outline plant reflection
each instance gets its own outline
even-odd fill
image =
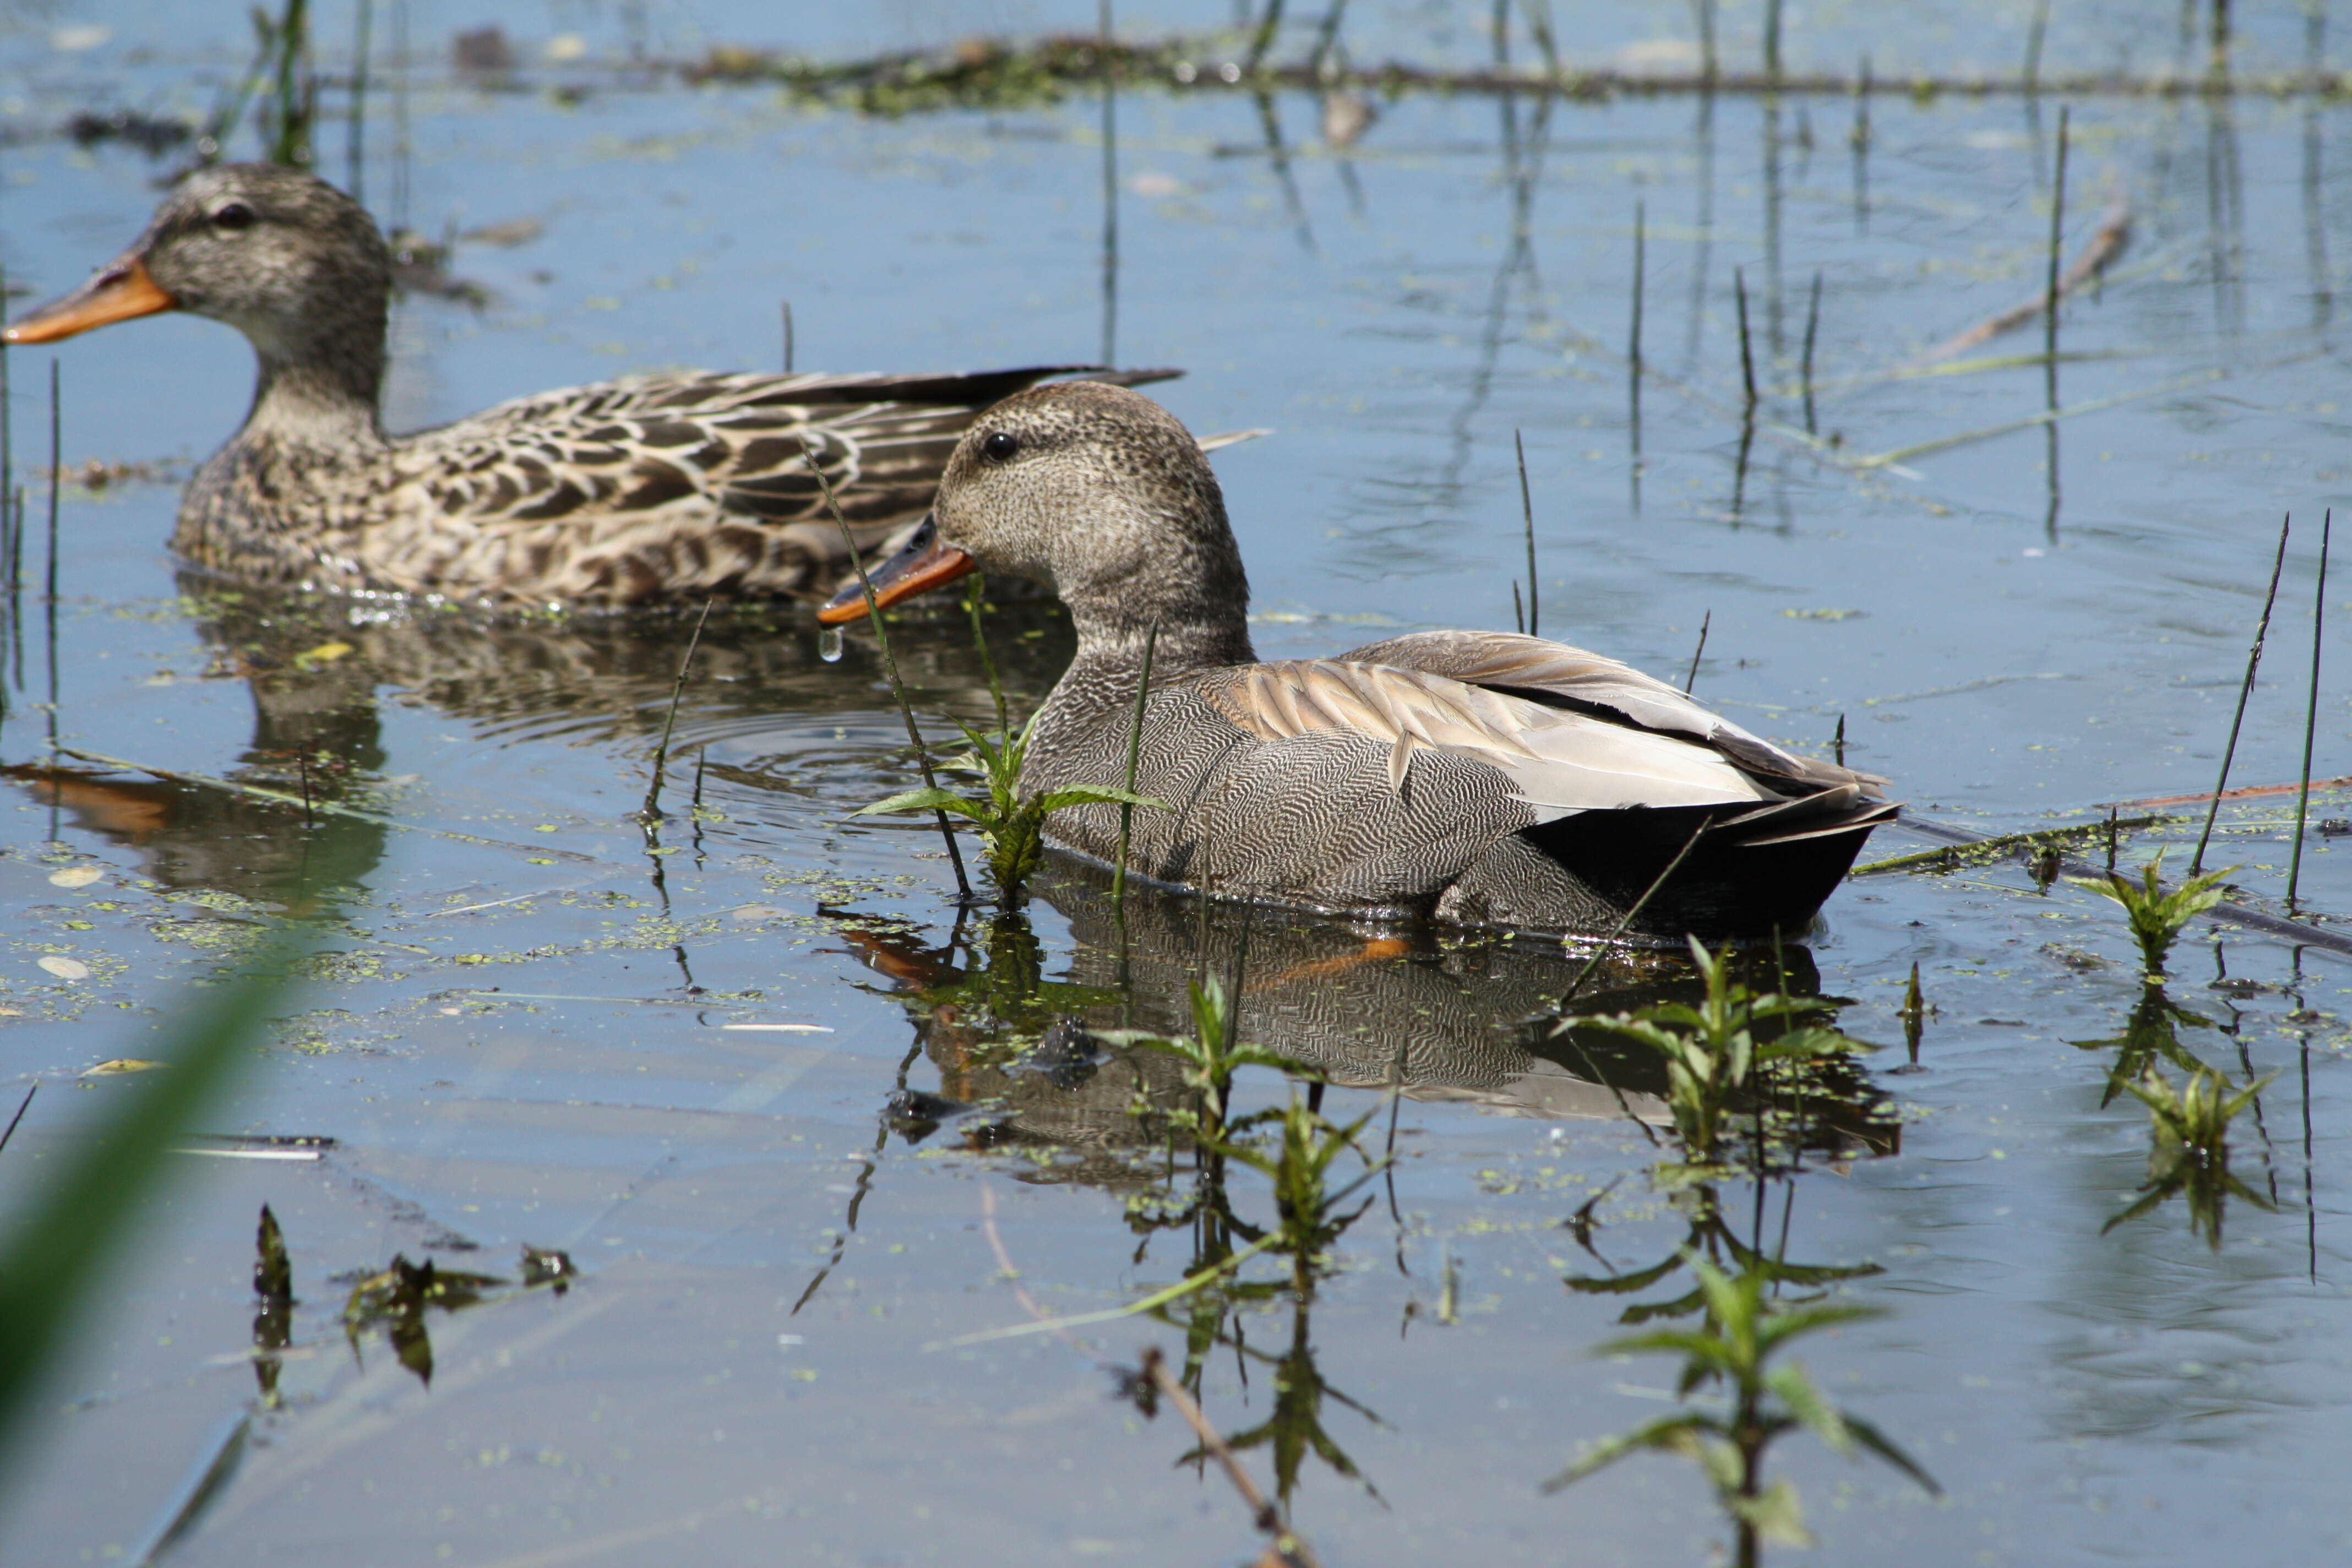
[[[2111,1103],[2116,1096],[2142,1079],[2161,1059],[2191,1075],[2208,1070],[2202,1061],[2179,1042],[2179,1025],[2211,1029],[2215,1021],[2172,1001],[2159,983],[2145,984],[2120,1036],[2071,1042],[2083,1050],[2114,1052],[2102,1104]]]
[[[2237,1089],[2224,1074],[2200,1066],[2179,1086],[2169,1081],[2151,1061],[2139,1079],[2124,1086],[2148,1109],[2151,1120],[2151,1143],[2147,1179],[2138,1200],[2106,1222],[2102,1233],[2154,1210],[2173,1196],[2185,1194],[2193,1233],[2204,1235],[2213,1251],[2220,1250],[2227,1199],[2233,1194],[2267,1212],[2275,1212],[2276,1204],[2249,1188],[2229,1170],[2228,1133],[2231,1123],[2278,1074],[2274,1073]]]
[[[435,1367],[426,1316],[428,1309],[451,1313],[520,1289],[550,1289],[560,1296],[578,1270],[563,1252],[524,1247],[520,1286],[500,1277],[442,1268],[430,1257],[420,1265],[396,1253],[385,1268],[358,1278],[353,1284],[341,1314],[345,1335],[355,1359],[362,1359],[361,1342],[364,1332],[382,1327],[400,1363],[429,1387]]]
[[[1811,1432],[1843,1457],[1862,1450],[1898,1469],[1934,1495],[1941,1489],[1921,1467],[1869,1422],[1826,1401],[1801,1363],[1773,1359],[1798,1336],[1884,1314],[1867,1306],[1780,1303],[1771,1297],[1780,1281],[1764,1269],[1749,1267],[1732,1276],[1694,1253],[1685,1259],[1697,1279],[1705,1316],[1696,1328],[1662,1330],[1604,1342],[1596,1354],[1662,1352],[1683,1356],[1675,1397],[1686,1403],[1702,1389],[1718,1389],[1717,1410],[1687,1410],[1663,1416],[1592,1447],[1542,1489],[1554,1493],[1630,1455],[1645,1451],[1671,1453],[1698,1464],[1734,1525],[1736,1559],[1742,1568],[1756,1568],[1763,1541],[1811,1545],[1797,1492],[1786,1477],[1766,1483],[1762,1471],[1768,1449],[1780,1437],[1799,1429]]]

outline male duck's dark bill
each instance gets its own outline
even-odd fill
[[[900,550],[868,575],[877,605],[885,608],[961,577],[974,569],[974,559],[961,550],[939,540],[936,518],[928,515]],[[867,616],[864,584],[853,583],[837,594],[817,612],[819,622],[828,625],[845,624]]]
[[[8,326],[0,337],[11,344],[37,344],[58,341],[100,326],[175,308],[176,300],[152,280],[141,260],[134,257],[109,265],[78,289],[36,309],[30,314]]]

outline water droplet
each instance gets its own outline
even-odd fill
[[[844,651],[844,635],[838,626],[825,626],[820,633],[817,647],[819,657],[826,663],[836,663],[842,658]]]

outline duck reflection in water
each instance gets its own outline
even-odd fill
[[[890,976],[916,1019],[915,1047],[940,1072],[939,1092],[901,1097],[901,1130],[917,1140],[960,1118],[968,1144],[1042,1143],[1071,1150],[1075,1159],[1024,1173],[1024,1180],[1134,1184],[1131,1157],[1160,1142],[1166,1128],[1155,1120],[1184,1093],[1170,1058],[1110,1043],[1121,1030],[1184,1037],[1192,1031],[1189,986],[1202,976],[1219,976],[1239,1014],[1238,1037],[1300,1063],[1324,1083],[1475,1104],[1496,1112],[1549,1120],[1630,1118],[1653,1130],[1669,1125],[1663,1065],[1618,1036],[1577,1026],[1557,1034],[1559,999],[1578,972],[1557,941],[1468,934],[1427,927],[1368,928],[1314,914],[1130,889],[1121,906],[1103,868],[1057,858],[1034,889],[1068,924],[1073,942],[1066,971],[1047,982],[1036,937],[1024,916],[1001,913],[978,939],[934,946],[899,928],[840,915],[841,930],[871,967]],[[1883,1095],[1859,1068],[1843,1062],[1827,1068],[1812,1086],[1799,1135],[1806,1148],[1840,1159],[1895,1152],[1900,1138]],[[1702,989],[1686,958],[1649,950],[1612,952],[1576,1001],[1577,1013],[1628,1012],[1661,1000],[1696,1000]],[[1803,946],[1740,953],[1757,982],[1800,995],[1818,994],[1818,973]]]

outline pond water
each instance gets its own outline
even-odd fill
[[[0,1561],[106,1561],[132,1550],[217,1441],[255,1406],[255,1215],[283,1226],[298,1303],[239,1462],[173,1561],[1239,1562],[1257,1549],[1246,1510],[1165,1405],[1149,1421],[1108,1373],[1158,1345],[1327,1563],[1580,1559],[1664,1564],[1721,1556],[1733,1531],[1695,1467],[1655,1456],[1541,1492],[1583,1446],[1676,1409],[1673,1359],[1594,1353],[1695,1287],[1677,1248],[1778,1260],[1791,1301],[1809,1295],[1882,1314],[1807,1337],[1798,1354],[1835,1403],[1915,1455],[1943,1489],[1795,1436],[1774,1447],[1824,1552],[1930,1564],[2325,1562],[2344,1554],[2352,1262],[2336,1155],[2352,1146],[2345,959],[2221,921],[2192,926],[2147,994],[2121,910],[2014,858],[1853,879],[1781,968],[1882,1047],[1830,1079],[1788,1140],[1798,1157],[1700,1191],[1657,1168],[1674,1152],[1654,1057],[1554,1032],[1582,954],[1334,924],[1130,891],[1122,911],[1092,873],[1049,864],[1024,920],[961,913],[935,835],[848,814],[910,773],[900,722],[868,634],[835,663],[805,606],[719,609],[701,634],[670,740],[665,822],[634,821],[693,623],[687,617],[522,622],[226,592],[163,550],[179,478],[236,426],[250,353],[227,328],[182,316],[11,355],[16,464],[42,463],[49,360],[62,366],[62,504],[52,616],[38,479],[0,724],[0,1081],[42,1087],[0,1163],[13,1207],[138,1076],[92,1065],[153,1056],[192,987],[231,972],[290,874],[351,863],[349,902],[291,1011],[214,1116],[212,1148],[286,1158],[177,1158],[15,1452]],[[1543,631],[1679,678],[1743,725],[1889,775],[1914,816],[1983,832],[2164,817],[2125,834],[2118,863],[2189,856],[2212,788],[2285,512],[2294,529],[2232,784],[2299,775],[2322,510],[2352,496],[2337,320],[2352,165],[2342,100],[2225,96],[1406,94],[1346,149],[1326,144],[1324,104],[1289,90],[1134,89],[1023,108],[870,117],[793,102],[770,85],[687,87],[626,55],[698,57],[714,41],[856,52],[1087,26],[1093,6],[376,8],[416,58],[372,105],[359,171],[386,222],[457,237],[449,267],[482,301],[406,298],[387,413],[397,428],[458,416],[499,398],[649,367],[774,365],[788,299],[802,368],[920,370],[1078,361],[1183,366],[1155,390],[1196,432],[1265,427],[1215,458],[1255,586],[1264,656],[1329,653],[1370,627],[1507,626],[1526,572],[1514,433],[1524,436]],[[0,258],[12,293],[46,298],[136,233],[174,155],[52,134],[71,112],[203,116],[246,58],[241,23],[161,5],[11,9],[0,36]],[[1307,1061],[1324,1111],[1396,1154],[1311,1291],[1268,1258],[1158,1313],[972,1339],[1136,1302],[1272,1222],[1266,1179],[1235,1163],[1230,1210],[1183,1216],[1199,1165],[1165,1114],[1182,1100],[1172,1059],[1126,1046],[1089,1056],[1054,1022],[1189,1030],[1187,983],[1220,975],[1239,995],[1241,1037]],[[2263,1087],[2231,1130],[2234,1173],[2217,1247],[2178,1196],[2108,1229],[2149,1173],[2150,1118],[2115,1088],[2153,1049]],[[2032,7],[1822,7],[1790,21],[1790,59],[1889,71],[2008,68]],[[2068,119],[2064,253],[2121,225],[2129,243],[2063,311],[2056,422],[2038,323],[1929,365],[1937,345],[2032,295],[2048,266],[2053,161]],[[960,611],[901,614],[894,641],[935,741],[991,702]],[[2060,7],[2050,72],[2203,67],[2144,7]],[[1366,6],[1344,35],[1356,63],[1482,63],[1486,6]],[[2207,864],[2284,910],[2293,794],[2231,803]],[[1562,19],[1575,58],[1688,64],[1688,10]],[[989,618],[1016,704],[1058,674],[1071,638],[1053,607],[1006,596]],[[425,1258],[509,1282],[419,1313],[380,1310],[346,1333],[354,1286]],[[2352,857],[2313,831],[2300,895],[2314,921],[2352,908]],[[498,20],[521,63],[492,81],[454,75],[451,34]],[[2298,8],[2243,18],[2242,66],[2298,67]],[[1663,963],[1615,964],[1579,1007],[1690,994]],[[2347,773],[2346,683],[2326,679],[2315,776]],[[1137,37],[1226,24],[1230,7],[1119,17]],[[1644,350],[1637,431],[1626,355],[1640,234]],[[561,1249],[565,1290],[520,1288],[520,1248]],[[1288,1102],[1278,1073],[1248,1068],[1239,1109]],[[141,768],[340,802],[357,817]],[[1743,442],[1743,291],[1759,420]],[[351,16],[320,18],[321,64],[341,65]],[[322,172],[344,177],[343,124],[319,131]],[[1757,14],[1731,8],[1724,47],[1752,51]]]

